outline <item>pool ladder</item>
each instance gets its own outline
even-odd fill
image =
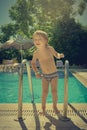
[[[32,82],[31,73],[31,69],[28,61],[27,60],[23,60],[23,62],[21,64],[19,71],[19,87],[18,102],[18,118],[22,118],[22,93],[23,79],[23,64],[25,63],[27,68],[28,78],[29,84],[31,95],[31,102],[34,103],[34,96]],[[63,108],[64,112],[62,117],[61,120],[68,121],[69,119],[67,116],[68,101],[68,81],[69,67],[69,63],[67,59],[65,62],[64,77],[64,103]]]

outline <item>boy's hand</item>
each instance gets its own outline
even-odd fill
[[[60,55],[60,58],[64,58],[64,54],[62,52]]]
[[[36,77],[37,78],[41,78],[41,74],[38,72],[39,73],[35,73]]]

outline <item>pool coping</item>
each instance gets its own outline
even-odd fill
[[[70,70],[75,77],[87,88],[87,69],[70,69]]]

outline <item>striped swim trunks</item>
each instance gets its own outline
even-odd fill
[[[53,78],[58,77],[58,72],[53,72],[55,73],[47,74],[42,74],[42,78],[43,76],[47,81],[51,81]]]

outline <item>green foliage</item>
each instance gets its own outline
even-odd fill
[[[11,48],[11,49],[0,50],[0,55],[1,55],[0,59],[0,63],[2,63],[3,59],[9,59],[10,60],[14,58],[17,58],[18,61],[20,61],[20,55],[19,51]]]
[[[16,34],[16,33],[18,29],[17,25],[15,24],[16,25],[12,24],[6,24],[8,25],[1,26],[1,30],[2,34],[0,36],[0,42],[2,42],[2,43],[8,40],[9,40],[10,37]]]
[[[10,16],[12,20],[14,20],[19,27],[19,31],[21,31],[27,36],[29,36],[29,30],[30,32],[29,28],[30,30],[30,24],[32,27],[32,20],[31,13],[32,9],[30,8],[32,8],[31,3],[32,5],[32,2],[24,0],[17,0],[16,4],[14,6],[13,5],[9,11]]]
[[[65,20],[64,18],[64,20],[57,23],[53,32],[53,36],[50,44],[53,44],[54,48],[59,52],[63,52],[65,55],[65,59],[68,59],[71,65],[74,64],[78,64],[76,65],[83,64],[87,64],[86,60],[87,52],[86,53],[87,47],[87,29],[85,32],[84,30],[80,24],[76,24],[74,19],[67,19]]]

